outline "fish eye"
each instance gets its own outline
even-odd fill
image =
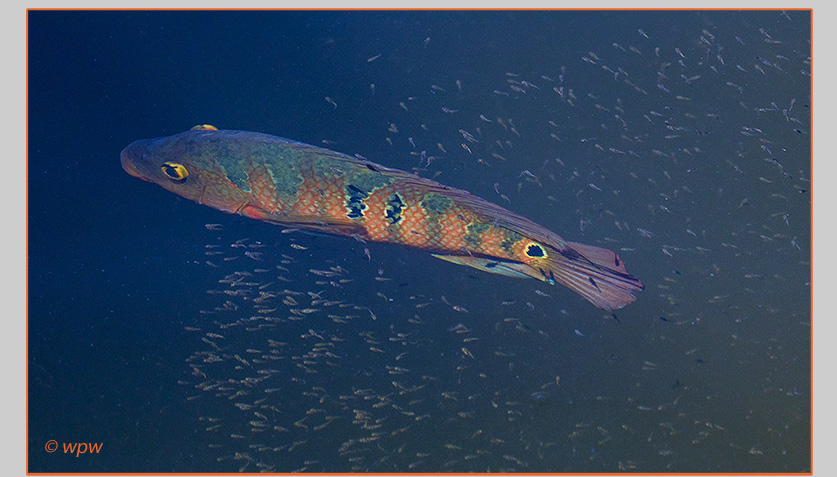
[[[189,174],[187,168],[181,164],[172,162],[166,162],[162,164],[161,169],[166,176],[173,181],[183,183]]]

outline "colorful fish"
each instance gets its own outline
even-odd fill
[[[633,292],[643,290],[642,282],[627,272],[620,257],[610,250],[567,241],[544,227],[492,203],[460,190],[405,172],[329,150],[261,133],[217,129],[207,124],[174,136],[135,141],[121,152],[121,165],[130,175],[155,183],[183,197],[228,213],[235,213],[287,227],[354,237],[364,240],[400,244],[427,250],[440,259],[489,272],[514,277],[532,277],[552,284],[560,283],[578,293],[598,307],[607,310],[619,309],[635,300]]]

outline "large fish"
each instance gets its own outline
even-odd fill
[[[643,290],[642,282],[627,272],[620,257],[610,250],[567,241],[544,227],[492,203],[460,190],[405,172],[329,150],[261,133],[218,129],[206,124],[175,136],[134,141],[121,152],[122,167],[131,175],[157,184],[183,197],[228,213],[235,213],[287,227],[354,237],[364,240],[395,243],[423,249],[446,261],[513,277],[532,277],[552,284],[560,283],[578,293],[596,306],[606,310],[619,309],[636,300],[632,292]]]

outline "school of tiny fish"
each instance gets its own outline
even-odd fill
[[[206,306],[184,329],[194,349],[180,382],[186,401],[199,412],[196,427],[223,472],[801,472],[785,459],[804,452],[809,423],[810,241],[810,46],[780,35],[799,17],[775,11],[777,27],[752,25],[734,32],[710,26],[693,33],[688,44],[672,45],[639,27],[635,38],[535,72],[510,71],[475,90],[467,78],[449,77],[385,106],[378,138],[398,156],[406,156],[417,174],[462,187],[471,173],[494,178],[471,191],[547,226],[560,225],[596,245],[618,251],[647,285],[643,297],[615,316],[585,305],[565,292],[535,282],[508,286],[508,279],[460,270],[438,272],[451,280],[442,287],[426,277],[447,266],[428,257],[419,271],[403,262],[421,260],[420,254],[379,257],[380,245],[296,233],[248,236],[228,224],[206,224],[206,246],[194,257],[218,283],[207,291]],[[352,100],[332,93],[325,100],[325,111],[351,108]],[[389,54],[384,50],[360,57],[363,67],[381,67]],[[375,97],[387,82],[384,77],[369,84],[368,96]],[[415,47],[424,50],[442,46],[428,38]]]

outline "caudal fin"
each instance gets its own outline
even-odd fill
[[[610,311],[621,308],[633,302],[636,298],[632,293],[645,289],[640,280],[628,273],[620,257],[614,251],[589,245],[567,242],[570,247],[563,250],[554,250],[550,257],[552,277],[556,282],[564,285],[581,295],[597,307]]]

